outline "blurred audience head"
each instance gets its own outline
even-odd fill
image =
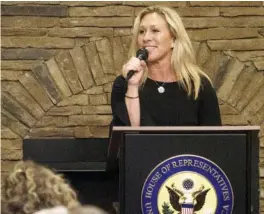
[[[101,209],[95,206],[89,205],[85,205],[87,206],[81,206],[71,209],[67,209],[66,207],[62,206],[60,206],[48,209],[44,209],[34,213],[35,214],[109,214],[107,213]]]
[[[46,208],[50,208],[58,206],[64,206],[70,209],[79,206],[79,202],[77,201],[77,197],[74,191],[62,176],[45,167],[35,163],[31,161],[24,161],[18,163],[14,168],[12,172],[7,176],[3,182],[2,195],[2,213],[7,214],[31,214],[35,212]]]
[[[84,205],[86,206],[81,206],[70,210],[69,213],[70,214],[108,214],[107,212],[95,206],[91,205]]]
[[[34,213],[35,214],[69,214],[69,213],[67,208],[63,206],[57,206],[57,207],[45,209],[43,209]]]

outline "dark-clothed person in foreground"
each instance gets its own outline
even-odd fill
[[[129,54],[129,59],[123,66],[121,75],[117,77],[113,84],[111,102],[113,118],[111,126],[214,126],[221,125],[221,120],[217,96],[210,79],[196,64],[195,55],[188,35],[179,16],[174,9],[161,6],[151,6],[141,11],[135,20],[133,31],[133,36]],[[146,48],[148,52],[148,58],[146,62],[135,57],[137,49]],[[134,75],[126,82],[127,73],[132,70],[136,71]]]

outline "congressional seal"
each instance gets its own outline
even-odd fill
[[[160,163],[151,171],[146,180],[142,189],[141,200],[142,214],[231,214],[233,209],[234,199],[232,187],[228,178],[222,169],[214,162],[201,156],[191,155],[187,154],[172,157]]]

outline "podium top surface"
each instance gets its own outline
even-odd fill
[[[136,127],[124,126],[114,126],[111,133],[110,140],[108,148],[108,155],[109,163],[114,162],[111,160],[116,160],[119,155],[119,146],[124,140],[124,134],[170,134],[177,133],[182,134],[191,133],[195,134],[204,133],[208,133],[212,134],[219,133],[241,133],[256,134],[260,131],[260,126],[184,126],[186,127],[180,126],[140,126]],[[108,168],[111,168],[110,164],[109,165]]]
[[[260,126],[187,126],[183,127],[171,126],[140,126],[136,127],[120,126],[114,126],[113,129],[113,131],[237,131],[256,130],[260,130]]]

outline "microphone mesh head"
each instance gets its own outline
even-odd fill
[[[146,48],[143,48],[139,49],[136,53],[136,57],[140,59],[141,60],[142,60],[146,61],[148,57],[148,50]]]

